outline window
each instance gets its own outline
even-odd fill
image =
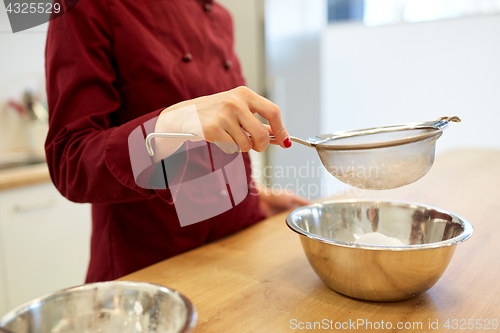
[[[328,0],[328,22],[334,22],[350,20],[358,21],[362,21],[369,26],[373,26],[405,22],[416,22],[468,16],[493,14],[500,13],[500,0]]]

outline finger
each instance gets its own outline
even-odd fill
[[[270,126],[277,142],[284,148],[288,148],[292,145],[282,120],[281,112],[278,106],[264,98],[259,96],[258,98],[251,103],[250,107],[251,111],[257,113],[269,121]]]
[[[222,116],[218,117],[217,121],[213,122],[206,126],[208,128],[207,133],[211,134],[206,136],[206,140],[210,142],[234,142],[242,152],[246,152],[252,148],[252,143],[249,137],[243,131],[238,119],[237,114],[242,107],[242,106],[233,103],[230,105],[234,112],[227,112]]]
[[[239,117],[239,121],[244,130],[249,133],[252,138],[252,148],[257,151],[261,152],[265,150],[269,144],[270,140],[269,135],[269,130],[250,112],[242,112]]]
[[[280,147],[280,144],[275,138],[272,130],[270,126],[266,124],[263,124],[264,126],[268,131],[268,133],[270,137],[270,142],[268,143],[275,145],[279,145]]]
[[[253,92],[252,91],[248,100],[249,109],[254,113],[258,114],[269,121],[270,126],[275,137],[277,142],[284,148],[288,148],[292,145],[288,134],[283,123],[282,118],[281,111],[278,106],[267,99]]]
[[[242,152],[248,152],[251,148],[252,150],[253,145],[252,141],[248,136],[243,130],[239,124],[239,123],[235,122],[225,128],[226,132],[231,136],[233,141],[237,144]]]
[[[213,143],[219,147],[224,153],[228,154],[232,154],[239,151],[239,147],[228,133],[224,131],[220,131],[222,132],[218,133]]]

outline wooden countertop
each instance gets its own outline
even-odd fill
[[[51,181],[47,164],[43,163],[39,164],[19,167],[0,171],[0,190],[12,189],[18,187],[31,185],[39,183]]]
[[[490,319],[489,332],[500,332],[500,326],[493,330],[492,319],[500,320],[500,219],[498,215],[500,208],[500,151],[462,150],[439,156],[429,174],[414,184],[395,190],[367,193],[361,197],[410,201],[435,206],[455,213],[469,220],[475,228],[472,238],[458,245],[454,256],[442,278],[427,292],[411,300],[391,303],[366,302],[345,297],[327,288],[312,270],[302,250],[299,237],[285,225],[285,212],[227,238],[172,258],[122,278],[124,280],[144,281],[164,285],[180,291],[194,303],[198,312],[198,322],[194,332],[294,332],[292,319],[298,322],[320,322],[325,319],[335,324],[364,320],[372,323],[391,322],[395,333],[396,324],[421,322],[423,326],[401,331],[410,332],[482,332],[483,329],[460,330],[461,324],[481,323],[484,327]],[[356,330],[351,326],[342,330],[329,329],[331,331],[358,332],[371,332],[364,325]],[[437,320],[439,329],[429,330],[429,320],[434,324]],[[457,329],[453,329],[453,319],[457,319]],[[450,330],[444,326],[449,318]]]

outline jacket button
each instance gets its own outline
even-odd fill
[[[204,11],[208,13],[208,12],[212,11],[213,6],[212,5],[211,3],[205,3],[203,6]]]
[[[229,70],[232,66],[233,65],[232,61],[228,59],[228,61],[227,59],[224,63],[224,68],[227,70]]]
[[[187,63],[191,61],[192,59],[193,58],[191,53],[187,53],[183,56],[182,60]]]

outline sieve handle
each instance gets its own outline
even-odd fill
[[[461,119],[457,116],[453,116],[449,117],[447,116],[443,116],[445,117],[441,117],[437,120],[439,121],[456,122],[461,122]]]
[[[437,121],[433,122],[423,123],[416,126],[414,127],[417,128],[425,128],[429,126],[440,130],[444,129],[448,126],[450,122],[454,122],[456,123],[461,122],[461,119],[457,116],[443,116],[445,117],[440,117]]]
[[[440,117],[437,121],[435,125],[437,127],[440,129],[442,129],[446,127],[450,122],[453,122],[457,123],[461,122],[461,119],[457,116],[453,116],[449,117],[445,116],[444,117]]]
[[[146,147],[148,152],[150,156],[154,156],[154,152],[152,148],[151,141],[154,137],[167,138],[186,138],[186,139],[199,137],[194,134],[188,133],[150,133],[146,138]],[[305,140],[291,136],[289,136],[290,140],[303,145],[310,147],[314,147],[311,143]],[[275,141],[276,139],[274,135],[270,135],[269,137],[271,141]],[[249,138],[252,139],[252,138],[249,134]]]
[[[148,152],[150,156],[154,156],[154,152],[151,145],[151,141],[154,137],[167,138],[184,138],[188,139],[190,138],[194,138],[198,137],[194,134],[188,133],[150,133],[146,138],[146,147]]]
[[[315,146],[308,141],[296,137],[290,136],[289,135],[290,140],[297,143],[310,147],[315,148]],[[271,141],[275,141],[276,140],[274,135],[271,135],[269,136]],[[249,136],[251,140],[251,138],[253,137]]]

